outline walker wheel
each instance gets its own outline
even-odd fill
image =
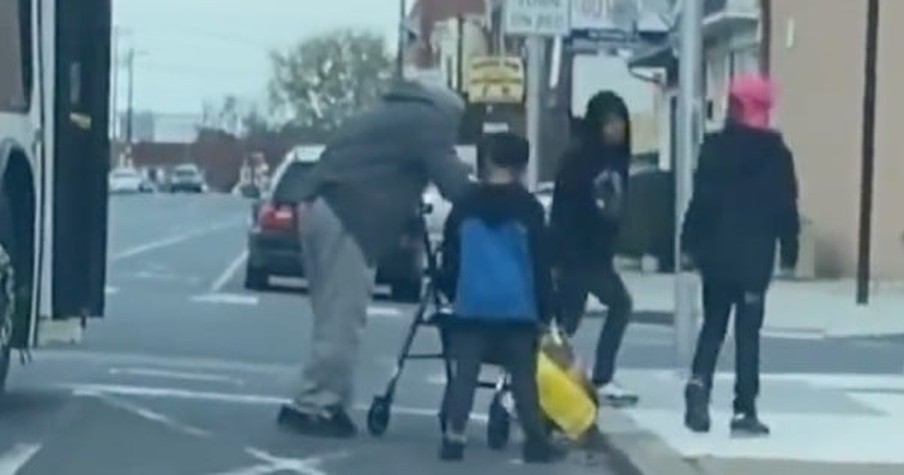
[[[380,437],[384,435],[388,427],[390,416],[390,402],[385,398],[379,396],[374,398],[367,414],[367,427],[370,434],[375,437]]]
[[[494,450],[503,450],[508,444],[510,436],[510,431],[511,419],[509,414],[502,403],[501,394],[497,393],[493,398],[488,413],[487,438],[489,447]]]

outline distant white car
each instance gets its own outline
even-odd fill
[[[129,168],[118,168],[111,172],[109,178],[109,192],[112,194],[130,194],[142,192],[144,179],[137,170]]]

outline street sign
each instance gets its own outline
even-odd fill
[[[506,103],[521,103],[524,97],[525,76],[523,63],[520,57],[475,57],[471,59],[468,74],[468,82],[467,87],[469,103],[489,103],[493,104]]]
[[[529,36],[566,36],[570,30],[569,16],[571,4],[571,0],[506,0],[504,8],[504,29],[507,34]]]
[[[628,31],[632,30],[640,15],[636,0],[571,0],[570,20],[571,30],[604,32],[613,30]]]

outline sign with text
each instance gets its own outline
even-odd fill
[[[606,31],[617,30],[629,30],[638,20],[640,14],[636,0],[571,0],[570,21],[572,30]]]
[[[521,103],[524,97],[525,76],[523,63],[520,57],[476,57],[471,59],[468,76],[468,100],[472,103]]]
[[[513,35],[538,36],[566,36],[570,30],[570,23],[569,18],[571,6],[571,0],[506,0],[504,9],[505,19],[505,33]]]
[[[612,4],[612,0],[571,0],[571,28],[579,30],[590,30],[609,29],[615,27],[609,17],[609,13]]]

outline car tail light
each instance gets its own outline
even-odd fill
[[[290,230],[294,230],[296,222],[295,207],[288,205],[278,205],[270,203],[265,203],[260,209],[258,216],[258,224],[261,229],[270,230],[280,230],[285,231]]]

